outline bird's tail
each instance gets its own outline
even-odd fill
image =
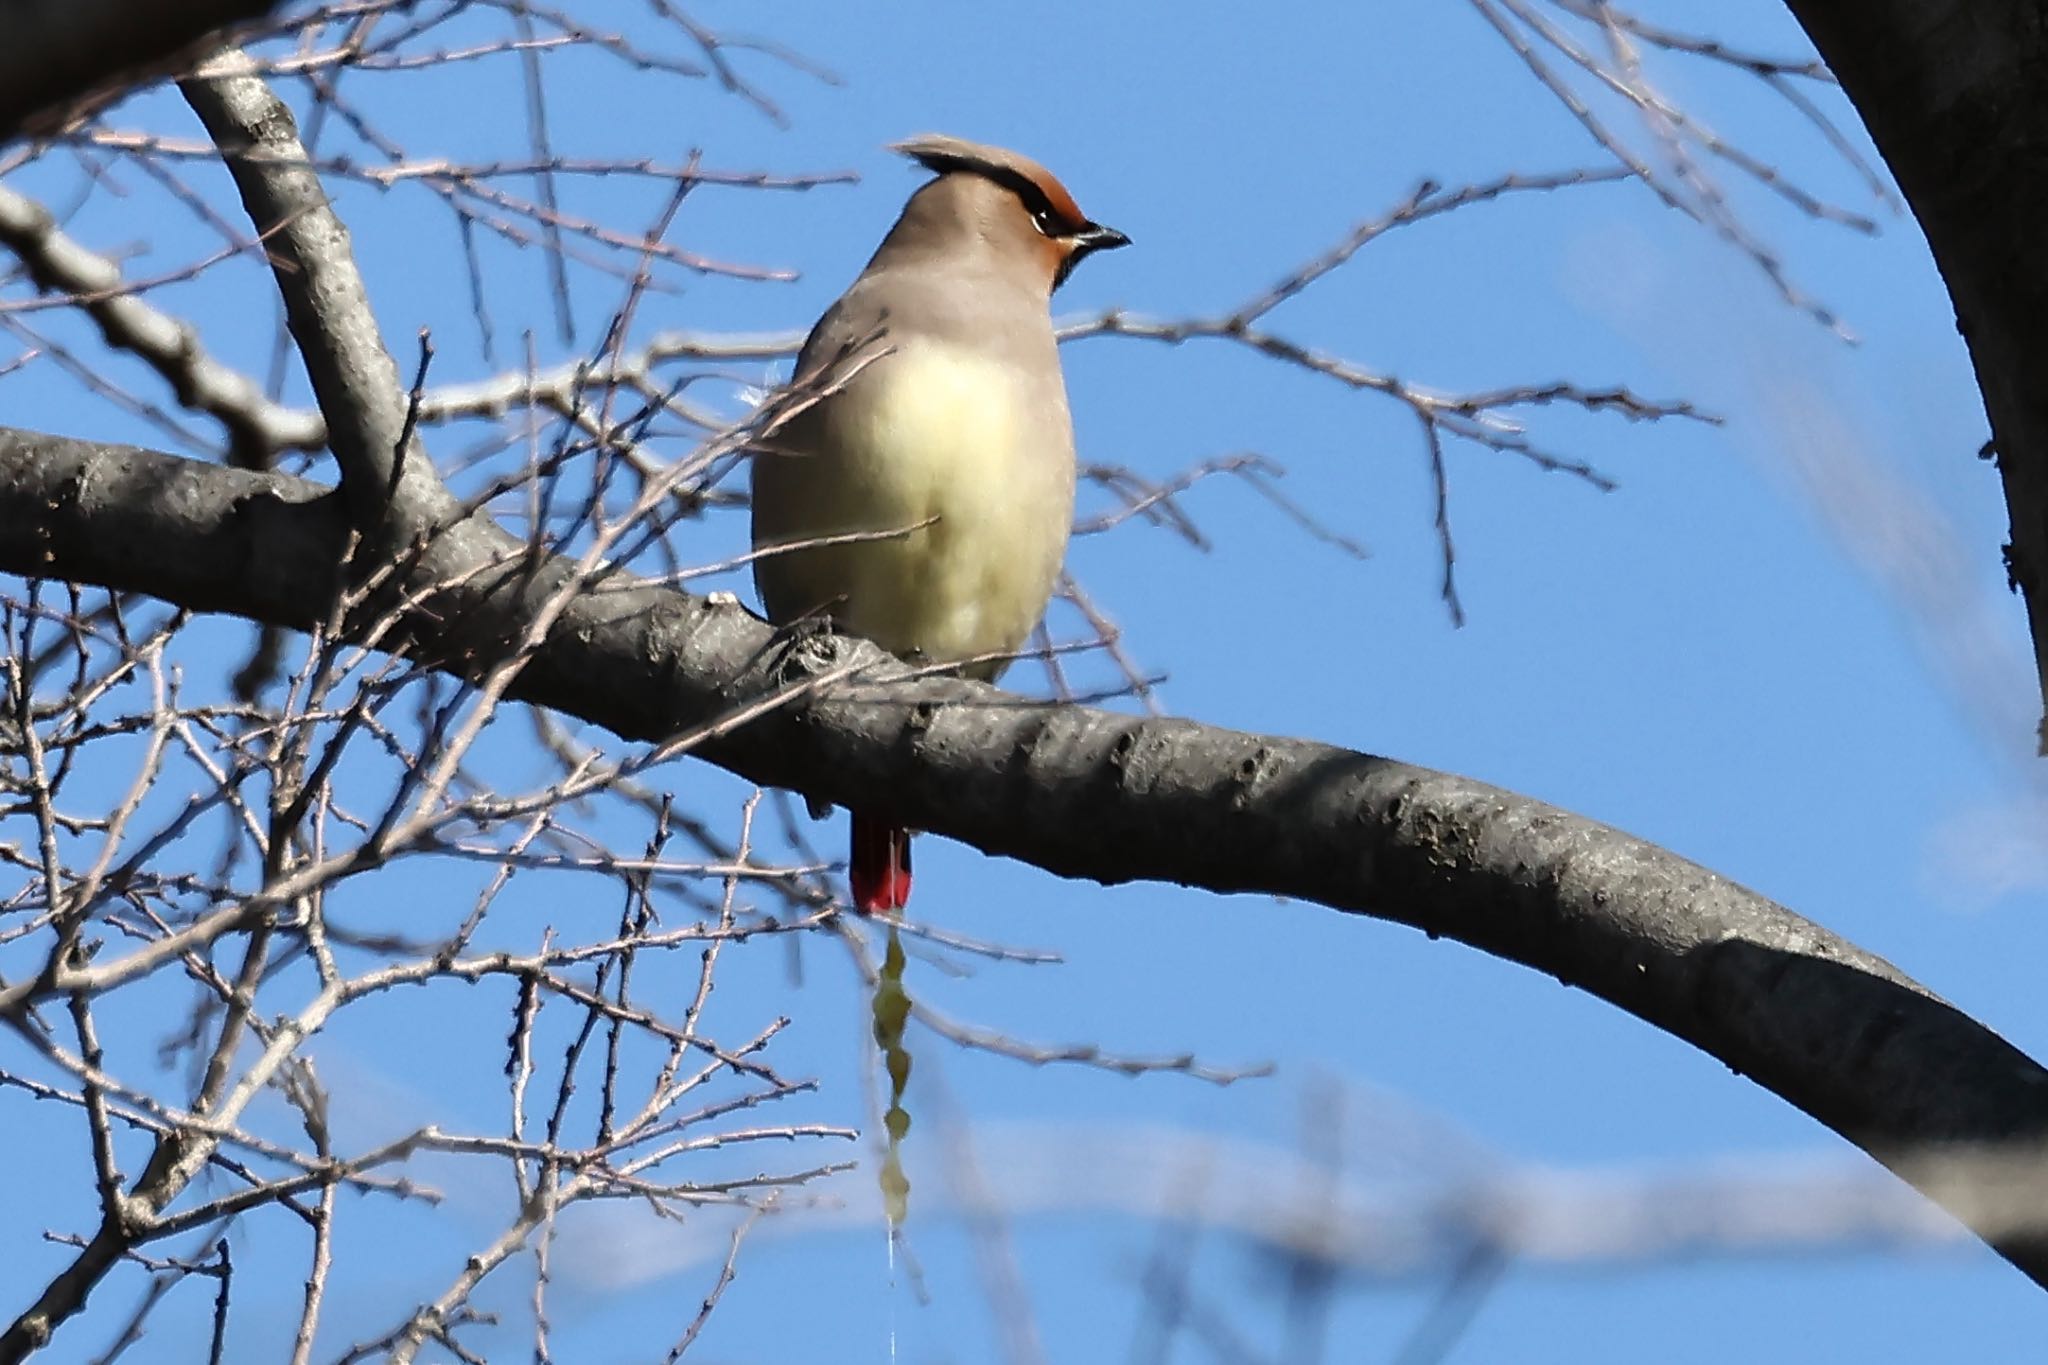
[[[862,913],[900,910],[907,903],[911,882],[910,831],[856,811],[851,813],[852,827],[849,874],[855,907]]]

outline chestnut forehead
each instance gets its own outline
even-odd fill
[[[1078,227],[1087,222],[1073,196],[1055,176],[1042,165],[1027,158],[1017,157],[1015,170],[1022,179],[1030,182],[1044,198],[1054,213],[1072,226]]]

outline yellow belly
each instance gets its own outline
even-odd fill
[[[788,452],[755,458],[755,543],[762,547],[797,544],[820,536],[883,533],[858,544],[797,549],[758,560],[756,577],[771,615],[782,620],[825,608],[841,627],[897,653],[947,661],[1018,650],[1042,616],[1062,560],[1072,513],[1073,463],[1070,424],[1058,378],[1034,392],[1008,369],[974,354],[928,342],[909,342],[811,412],[789,432]],[[973,670],[992,677],[999,665]]]

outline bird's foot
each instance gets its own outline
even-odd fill
[[[820,611],[777,625],[765,649],[769,676],[777,683],[786,685],[799,682],[829,670],[833,663],[835,628],[830,614]]]

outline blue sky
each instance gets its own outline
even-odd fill
[[[1881,219],[1874,239],[1812,222],[1762,192],[1739,191],[1740,213],[1863,339],[1852,349],[1782,304],[1753,265],[1631,184],[1484,206],[1392,235],[1273,317],[1278,332],[1437,389],[1569,380],[1691,400],[1728,418],[1721,428],[1538,411],[1532,429],[1617,479],[1612,494],[1486,450],[1451,449],[1451,506],[1467,625],[1454,630],[1440,601],[1427,459],[1405,411],[1223,345],[1084,340],[1065,352],[1081,455],[1164,476],[1207,457],[1254,449],[1289,467],[1288,495],[1373,551],[1360,563],[1310,540],[1245,489],[1216,479],[1186,497],[1213,550],[1137,525],[1075,543],[1069,567],[1118,622],[1172,712],[1235,727],[1313,737],[1485,779],[1655,839],[1885,956],[2037,1057],[2048,1047],[2036,976],[2048,952],[2048,859],[2038,838],[2033,683],[2022,613],[1998,566],[2004,515],[1970,371],[1937,276],[1911,218],[1876,207],[1809,129],[1749,82],[1666,62],[1652,69],[1684,105],[1810,185]],[[1687,1171],[1700,1163],[1858,1160],[1825,1130],[1709,1059],[1582,994],[1450,943],[1316,908],[1152,886],[1078,886],[929,837],[920,847],[918,915],[964,932],[1060,950],[1063,966],[993,965],[955,981],[912,963],[911,990],[962,1017],[1028,1037],[1279,1068],[1236,1087],[1025,1066],[918,1040],[911,1237],[932,1301],[889,1286],[880,1229],[858,1216],[869,1172],[843,1187],[855,1209],[753,1245],[693,1359],[886,1360],[892,1328],[906,1362],[997,1358],[970,1239],[944,1210],[941,1132],[964,1131],[996,1190],[1052,1189],[1010,1229],[1049,1359],[1123,1361],[1145,1310],[1136,1283],[1158,1233],[1145,1211],[1056,1192],[1092,1189],[1090,1133],[1184,1162],[1207,1139],[1296,1154],[1306,1095],[1346,1093],[1346,1166],[1444,1175],[1448,1143],[1396,1158],[1389,1132],[1421,1113],[1487,1151],[1488,1170]],[[1400,1],[1261,14],[1222,4],[704,8],[712,27],[755,27],[839,73],[836,86],[736,53],[791,116],[784,131],[713,90],[630,78],[556,88],[556,148],[785,170],[857,169],[860,183],[789,196],[704,192],[685,206],[672,237],[709,253],[798,268],[789,286],[696,281],[643,307],[643,330],[804,327],[855,273],[919,176],[881,146],[932,129],[1018,146],[1056,169],[1088,211],[1135,241],[1082,267],[1056,310],[1208,314],[1250,296],[1427,177],[1446,183],[1599,163],[1598,152],[1467,5]],[[1940,1250],[1696,1259],[1647,1267],[1510,1265],[1451,1360],[2002,1359],[2033,1338],[2038,1289],[1967,1242]],[[700,1239],[621,1209],[567,1231],[555,1321],[562,1360],[603,1360],[688,1318],[714,1270]],[[718,997],[735,1022],[795,1015],[784,1066],[820,1078],[819,1117],[861,1123],[868,1072],[861,998],[838,951],[818,944],[793,987],[780,951],[740,954]],[[419,232],[420,202],[348,186],[339,194],[393,348],[432,325],[445,381],[482,374],[451,231]],[[442,1089],[435,1057],[505,1026],[454,996],[423,996],[320,1041],[322,1070],[354,1079],[364,1135],[484,1101]],[[408,1222],[331,1305],[336,1346],[382,1322],[393,1286],[438,1286],[497,1214],[452,1166],[457,1195],[439,1228]],[[505,119],[445,111],[519,107],[510,66],[459,103],[417,81],[375,87],[423,150],[506,152]],[[1198,1245],[1191,1288],[1275,1359],[1283,1330],[1270,1270],[1221,1232]],[[1390,1359],[1438,1283],[1347,1284],[1329,1324],[1330,1359]],[[535,325],[545,360],[569,356],[546,328],[539,257],[491,248],[503,279],[500,340]],[[227,300],[167,289],[222,354],[261,374],[270,336]],[[1715,20],[1721,38],[1789,53],[1804,41],[1778,5],[1743,0]],[[284,1295],[300,1273],[297,1243],[278,1227],[250,1239]],[[682,764],[667,774],[686,799],[736,809],[738,785]],[[59,396],[8,386],[21,422],[75,430]],[[78,230],[103,248],[152,234],[103,205]],[[616,292],[581,294],[582,343],[595,341]],[[32,1192],[10,1225],[62,1220],[57,1195]],[[741,543],[737,521],[704,532],[705,561]],[[628,186],[588,191],[623,205],[654,193]],[[269,1359],[252,1322],[237,1359]],[[85,1335],[50,1356],[86,1359]]]

